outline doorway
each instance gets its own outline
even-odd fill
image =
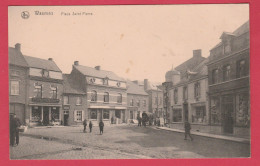
[[[188,121],[188,104],[186,103],[183,104],[184,114],[184,120],[187,121]]]
[[[45,125],[45,126],[49,124],[49,107],[43,107],[43,125]]]
[[[64,126],[68,126],[68,124],[69,114],[64,114]]]
[[[223,113],[222,111],[223,125],[223,129],[224,133],[227,133],[232,134],[233,132],[234,125],[233,114],[233,100],[232,96],[227,96],[223,97],[223,102],[222,107]]]

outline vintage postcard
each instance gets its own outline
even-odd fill
[[[10,142],[9,151],[10,160],[93,159],[156,159],[203,158],[251,158],[250,95],[250,31],[249,4],[190,4],[188,5],[128,5],[84,6],[8,6],[8,54]]]

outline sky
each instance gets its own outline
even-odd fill
[[[9,47],[13,47],[17,43],[21,43],[21,50],[23,54],[44,59],[52,58],[63,73],[70,73],[74,62],[78,60],[80,65],[92,67],[100,65],[102,70],[112,71],[121,77],[132,80],[139,80],[148,79],[154,82],[165,82],[165,73],[175,67],[192,57],[192,51],[196,49],[202,49],[202,57],[208,57],[210,49],[220,42],[219,38],[224,31],[228,32],[232,32],[248,20],[249,20],[249,4],[208,4],[206,5],[148,5],[102,6],[12,6],[8,8],[8,37]],[[29,13],[29,18],[25,19],[21,17],[21,13],[25,11]],[[49,13],[51,15],[36,15],[36,11]]]

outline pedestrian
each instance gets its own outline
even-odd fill
[[[191,136],[190,129],[191,131],[191,126],[189,122],[187,121],[186,120],[184,125],[185,131],[185,136],[184,140],[187,140],[187,134],[190,138],[192,142],[193,138]]]
[[[83,132],[86,133],[87,120],[85,119],[84,118],[83,125],[84,127]]]
[[[142,120],[140,116],[137,117],[138,122],[138,126],[141,126],[141,122]]]
[[[112,125],[114,120],[113,115],[111,118],[111,125]]]
[[[103,132],[104,124],[102,120],[101,120],[99,124],[100,131],[100,135],[104,133]]]
[[[93,126],[91,121],[89,122],[89,126],[90,134],[92,131],[92,126]]]
[[[19,144],[19,128],[21,125],[20,119],[16,117],[16,114],[12,114],[14,115],[11,115],[10,120],[10,142],[11,146],[18,146]],[[15,142],[16,144],[13,143]]]

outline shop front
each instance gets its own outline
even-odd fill
[[[61,119],[60,106],[50,106],[36,105],[32,105],[34,106],[30,106],[30,126],[37,126],[42,125],[46,126],[53,125],[60,125],[61,123]]]

